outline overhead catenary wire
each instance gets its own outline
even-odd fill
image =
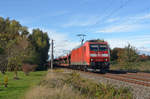
[[[129,19],[127,19],[129,20],[125,22],[129,24],[127,25],[132,24],[136,24],[140,22],[144,22],[140,20],[143,20],[145,18],[141,19],[143,18],[140,19],[140,15],[138,18],[139,18],[138,21],[136,17],[132,17]],[[144,12],[146,16],[146,14],[150,14],[150,6],[148,7],[147,7],[139,11],[138,13],[143,13],[144,15]],[[150,22],[147,21],[148,25]]]
[[[115,0],[110,0],[110,2],[107,6],[103,11],[103,13],[106,13],[111,7],[114,1]]]
[[[55,44],[54,48],[55,46],[54,55],[55,53],[55,58],[60,56],[64,56],[68,54],[69,54],[72,49],[68,48],[64,48],[64,46],[68,46],[68,45],[70,41],[66,40],[62,40],[61,42],[57,42],[56,40]],[[62,42],[63,42],[63,43],[62,44]]]
[[[105,22],[107,20],[112,16],[123,8],[127,6],[127,3],[128,5],[130,1],[133,1],[131,0],[127,0],[122,4],[117,8],[117,9],[112,11],[112,12],[105,16],[99,21],[94,25],[101,23],[101,24]],[[131,17],[127,20],[126,19],[126,23],[131,24],[135,24],[141,22],[145,24],[149,24],[150,22],[150,21],[145,21],[147,22],[143,21],[139,21],[143,19],[137,20],[135,19],[137,18]],[[150,14],[150,6],[149,6],[145,8],[144,8],[138,12],[145,13],[146,12],[148,14]],[[145,14],[145,15],[146,15],[147,14]],[[140,16],[139,17],[140,19]]]
[[[102,19],[103,21],[101,23],[108,19],[109,18],[117,12],[126,6],[128,5],[126,4],[130,3],[128,2],[133,0],[126,0],[123,4],[119,6],[119,8],[113,11]],[[143,8],[143,9],[138,12],[140,13],[145,13],[145,12],[149,14],[150,14],[150,6],[149,6],[145,8]],[[139,22],[138,20],[132,19],[132,22],[130,21],[128,21],[132,23],[129,24],[133,24],[134,23],[135,24]],[[148,23],[149,23],[149,22],[148,21]]]
[[[126,7],[129,2],[133,0],[127,0],[123,3],[117,8],[108,14],[106,14],[106,15],[102,17],[102,19],[98,21],[95,25],[96,25],[100,23],[102,24],[104,22],[113,15],[119,11],[123,8]],[[104,12],[105,14],[105,11]]]

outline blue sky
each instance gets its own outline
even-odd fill
[[[150,0],[1,0],[0,5],[0,16],[18,20],[23,25],[28,27],[30,31],[34,28],[39,28],[44,31],[48,32],[49,36],[55,40],[55,49],[57,56],[58,56],[65,52],[65,50],[70,50],[79,44],[80,39],[75,35],[82,33],[87,34],[86,39],[93,39],[98,38],[102,39],[107,40],[112,48],[117,47],[124,47],[129,43],[137,48],[138,50],[146,52],[150,52]],[[64,49],[62,53],[62,49]]]

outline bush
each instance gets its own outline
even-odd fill
[[[34,71],[35,71],[35,70],[37,66],[36,65],[24,64],[23,64],[22,68],[23,72],[27,75],[29,75],[29,72]]]
[[[130,89],[124,88],[115,89],[112,85],[108,85],[101,83],[96,83],[90,80],[81,78],[79,74],[75,72],[73,72],[68,79],[65,80],[71,85],[69,86],[73,86],[73,88],[81,92],[81,94],[85,95],[85,96],[93,98],[106,99],[114,99],[112,98],[119,99],[132,99],[132,95],[129,90]]]
[[[8,76],[5,76],[4,79],[4,86],[7,87],[8,83]]]
[[[113,85],[108,85],[101,83],[97,83],[91,80],[85,79],[80,76],[81,75],[75,72],[71,73],[63,73],[57,70],[55,73],[55,71],[51,71],[46,77],[39,85],[39,86],[33,89],[29,92],[27,93],[26,98],[29,99],[66,99],[132,99],[132,95],[129,90],[130,89],[124,88],[119,88],[117,89],[112,86]]]
[[[133,68],[132,65],[132,64],[137,62],[138,57],[138,53],[137,53],[136,49],[129,44],[129,45],[124,48],[124,50],[119,51],[118,54],[118,63],[123,66],[126,66],[124,68],[128,69]]]

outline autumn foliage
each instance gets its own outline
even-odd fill
[[[25,75],[29,75],[29,72],[34,71],[35,71],[36,67],[38,66],[36,65],[24,64],[23,63],[22,70],[25,74]]]
[[[8,18],[5,19],[5,18],[0,17],[0,70],[4,75],[7,70],[10,71],[14,71],[15,75],[14,79],[18,78],[17,72],[22,66],[24,64],[37,64],[37,66],[36,66],[38,70],[43,70],[47,68],[44,66],[47,62],[48,58],[49,46],[50,46],[49,42],[49,38],[47,33],[39,29],[33,29],[32,33],[29,33],[29,31],[27,27],[26,26],[22,26],[19,22],[15,20],[11,20]],[[23,66],[24,67],[26,72],[29,71],[30,71],[31,66],[27,66],[25,67]]]
[[[133,63],[138,61],[139,54],[138,53],[136,49],[134,48],[136,47],[134,47],[129,44],[127,44],[129,45],[124,48],[114,48],[111,52],[111,60],[114,61],[115,61],[121,65],[130,65],[130,63]]]

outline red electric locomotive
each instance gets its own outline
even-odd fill
[[[104,71],[109,70],[110,54],[110,50],[107,42],[98,40],[88,40],[90,41],[86,41],[84,44],[77,48],[72,50],[70,54],[65,57],[60,57],[62,58],[57,59],[57,64],[62,65],[62,67],[65,63],[65,66],[71,66],[69,67],[74,68],[84,70],[90,69]]]

